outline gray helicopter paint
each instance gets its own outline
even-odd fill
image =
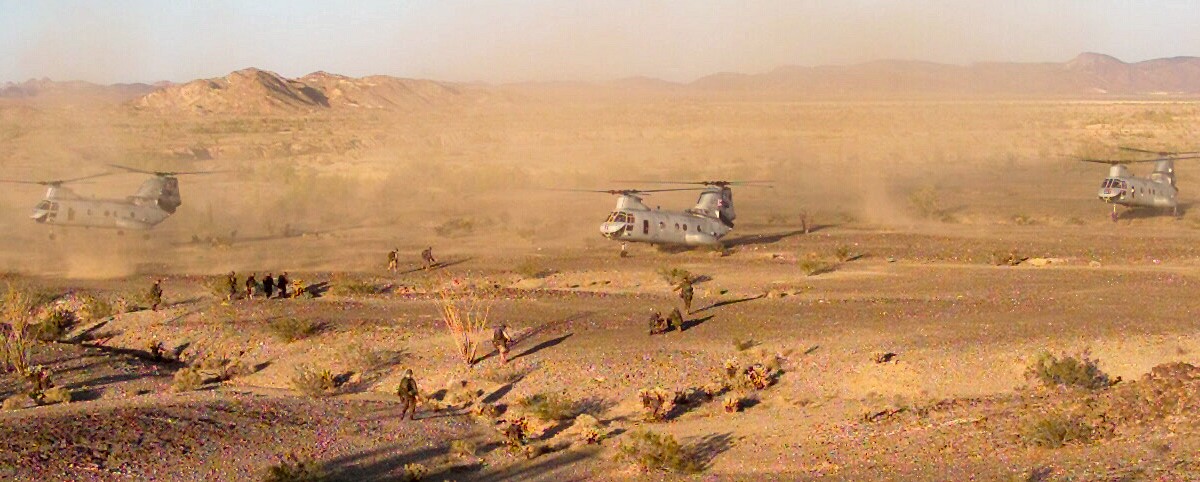
[[[654,244],[694,246],[716,246],[722,237],[732,230],[732,222],[736,216],[733,211],[732,194],[728,187],[710,187],[704,189],[694,207],[686,211],[676,212],[651,209],[642,202],[642,198],[634,194],[620,194],[614,210],[600,227],[601,234],[608,239],[624,242],[638,242]]]
[[[156,176],[142,183],[135,195],[122,199],[95,199],[82,197],[67,188],[59,186],[49,187],[43,200],[36,205],[30,217],[37,223],[56,226],[130,230],[149,230],[167,219],[181,204],[177,179],[170,176]]]
[[[1132,207],[1144,207],[1174,209],[1178,207],[1178,190],[1175,185],[1173,160],[1157,160],[1154,172],[1148,178],[1134,176],[1124,164],[1112,164],[1108,177],[1101,183],[1097,198],[1107,203]]]

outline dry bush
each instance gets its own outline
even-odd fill
[[[1103,389],[1109,387],[1113,384],[1108,375],[1099,369],[1098,360],[1090,359],[1086,352],[1077,357],[1067,356],[1057,357],[1047,352],[1040,352],[1033,363],[1028,366],[1025,374],[1027,379],[1036,380],[1048,387],[1061,386],[1077,387],[1093,390]]]
[[[534,258],[528,258],[515,267],[515,272],[525,279],[541,279],[554,273],[554,270],[545,267]]]
[[[638,395],[642,406],[644,419],[651,422],[656,422],[666,420],[672,410],[674,409],[676,397],[674,393],[660,387],[654,387],[656,388],[639,390]]]
[[[54,387],[51,377],[51,371],[44,366],[38,365],[30,368],[23,375],[29,388],[29,394],[32,398],[40,403],[45,392]]]
[[[455,238],[470,235],[475,231],[476,223],[474,220],[460,217],[449,219],[433,229],[441,237]]]
[[[1013,251],[1006,252],[993,252],[989,254],[989,263],[994,266],[1016,266],[1028,259],[1028,256],[1022,256]]]
[[[487,289],[478,288],[467,283],[456,280],[448,286],[440,290],[438,300],[444,324],[453,342],[455,351],[467,366],[475,364],[479,343],[474,336],[485,329],[488,325],[492,299]]]
[[[841,262],[847,262],[853,259],[855,256],[852,252],[850,247],[846,245],[840,245],[835,248],[834,253],[835,259]]]
[[[783,373],[783,365],[784,358],[779,354],[768,354],[763,351],[755,354],[760,360],[744,367],[739,360],[730,358],[724,362],[720,375],[720,383],[723,387],[740,391],[757,390],[763,390],[775,384]]]
[[[112,303],[107,300],[92,296],[83,297],[83,299],[77,314],[78,319],[85,322],[93,322],[112,316],[117,313]]]
[[[318,370],[308,367],[299,367],[291,380],[291,384],[294,389],[308,396],[316,398],[330,396],[336,393],[337,387],[337,382],[335,377],[331,371],[327,369]]]
[[[16,288],[10,284],[3,298],[0,302],[0,319],[7,321],[7,325],[0,326],[0,354],[2,358],[4,371],[11,372],[24,376],[28,373],[33,340],[29,329],[34,311],[37,305],[33,296]]]
[[[530,429],[528,422],[523,416],[518,418],[506,421],[501,433],[504,438],[504,442],[511,453],[523,450],[528,441]]]
[[[383,292],[378,285],[374,283],[360,280],[340,279],[334,279],[329,290],[330,294],[337,296],[362,296],[375,295]]]
[[[1156,366],[1138,380],[1123,384],[1116,389],[1110,401],[1110,417],[1115,420],[1135,422],[1146,422],[1173,417],[1189,417],[1200,411],[1200,368],[1187,363],[1175,362]]]
[[[196,390],[203,385],[203,377],[198,369],[194,367],[184,367],[175,372],[173,379],[172,389],[176,392],[183,392]]]
[[[726,397],[723,401],[723,408],[725,412],[730,413],[735,413],[741,411],[743,407],[743,402],[741,396],[731,395]]]
[[[695,456],[678,443],[674,437],[668,434],[660,434],[645,430],[638,430],[633,432],[622,442],[618,448],[617,460],[630,462],[643,471],[659,470],[685,474],[694,474],[704,471],[703,463]]]
[[[330,480],[322,465],[315,461],[301,458],[294,454],[289,454],[279,464],[269,467],[262,481],[267,482],[320,482]]]
[[[210,356],[202,359],[197,363],[193,365],[200,370],[201,375],[204,375],[204,382],[223,382],[250,373],[249,368],[244,365],[240,360],[232,359],[222,356]]]
[[[511,365],[502,365],[489,367],[479,372],[479,379],[492,383],[504,385],[513,383],[525,376],[526,371]]]
[[[910,193],[908,198],[909,204],[912,209],[919,217],[929,220],[946,222],[952,220],[948,210],[943,207],[941,197],[936,188],[932,187],[925,187]]]
[[[1020,428],[1020,437],[1024,444],[1052,448],[1061,447],[1069,443],[1078,442],[1085,443],[1092,439],[1093,432],[1092,428],[1078,418],[1065,414],[1052,414],[1031,418],[1023,422]]]
[[[287,343],[294,342],[309,337],[318,333],[323,329],[324,325],[322,322],[308,319],[285,318],[268,321],[267,327],[271,334],[280,341]]]
[[[449,451],[451,456],[462,458],[468,458],[475,457],[478,449],[475,443],[468,440],[454,440],[450,442]]]
[[[809,255],[798,261],[797,264],[798,268],[807,276],[815,276],[834,271],[834,264],[819,258],[814,255]]]
[[[544,421],[554,421],[570,419],[578,414],[578,404],[557,393],[539,393],[519,399],[517,403],[524,411]]]
[[[230,292],[228,284],[228,277],[224,276],[207,277],[202,283],[211,297],[216,300],[224,300],[229,296]],[[238,288],[243,287],[239,285]]]
[[[18,394],[5,399],[2,408],[3,410],[8,411],[18,410],[36,407],[37,403],[34,399],[27,394]]]
[[[685,281],[689,281],[693,279],[693,275],[687,270],[680,268],[670,268],[665,267],[657,269],[657,272],[661,278],[671,286],[676,286]]]
[[[759,344],[753,338],[739,339],[741,338],[736,338],[732,340],[733,348],[737,351],[741,352],[753,347]]]
[[[71,391],[63,387],[55,387],[46,390],[42,395],[40,403],[44,405],[63,403],[70,403],[73,399],[73,395]]]
[[[603,428],[598,419],[587,413],[576,416],[572,428],[577,431],[582,441],[587,444],[599,444],[610,432]]]
[[[427,467],[419,463],[410,463],[403,466],[403,475],[401,480],[407,482],[415,482],[423,479],[430,473]]]
[[[44,312],[41,317],[41,320],[29,327],[30,334],[35,340],[43,342],[51,342],[56,341],[64,337],[76,323],[77,320],[74,312],[62,306],[58,306]]]

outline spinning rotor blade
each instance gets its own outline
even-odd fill
[[[97,174],[62,180],[35,181],[21,180],[12,180],[2,179],[0,182],[7,183],[28,184],[32,184],[46,186],[60,186],[63,184],[76,182],[89,179],[111,175],[113,173],[100,173]]]
[[[737,180],[733,181],[717,180],[695,181],[657,181],[635,180],[615,180],[614,182],[645,183],[643,184],[684,184],[708,186],[717,186],[721,187],[730,186],[763,187],[770,187],[767,185],[773,181],[755,181]]]
[[[158,176],[161,177],[170,177],[182,175],[209,174],[232,172],[228,170],[210,171],[149,171],[120,165],[110,164],[110,166],[125,170],[131,172]]]
[[[664,189],[642,190],[635,189],[613,190],[599,190],[577,189],[546,189],[550,191],[571,192],[580,192],[603,193],[616,195],[637,194],[646,194],[658,192],[683,191],[696,191],[696,188],[676,188],[674,189]]]
[[[1164,161],[1170,160],[1171,161],[1178,160],[1195,159],[1200,158],[1200,155],[1189,155],[1191,156],[1173,157],[1163,157],[1151,159],[1126,160],[1112,159],[1078,159],[1083,162],[1088,162],[1115,165],[1119,164],[1142,163]]]
[[[1193,155],[1200,154],[1200,151],[1186,152],[1177,152],[1155,151],[1141,149],[1122,146],[1118,148],[1125,151],[1152,154],[1162,157],[1172,157]]]

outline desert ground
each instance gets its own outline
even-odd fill
[[[42,188],[10,184],[0,195],[0,265],[10,292],[44,301],[34,320],[58,306],[79,318],[58,337],[32,345],[33,359],[73,401],[29,407],[26,380],[10,372],[0,383],[7,410],[0,413],[0,477],[9,480],[258,480],[293,455],[332,480],[403,480],[423,468],[429,480],[1200,480],[1200,372],[1187,367],[1200,351],[1200,212],[1194,210],[1200,167],[1180,161],[1181,217],[1125,210],[1116,223],[1095,193],[1107,170],[1076,158],[1113,155],[1118,145],[1167,150],[1194,150],[1200,103],[1191,98],[876,99],[827,101],[579,92],[536,85],[505,90],[474,103],[397,111],[188,114],[106,102],[0,100],[0,160],[5,178],[44,180],[105,171],[108,163],[154,169],[230,171],[180,178],[184,205],[168,221],[146,233],[50,228],[27,219]],[[548,190],[644,187],[624,180],[771,180],[772,188],[733,187],[739,218],[723,249],[672,250],[634,244],[626,258],[596,230],[614,202],[606,195]],[[228,273],[287,273],[315,293],[298,299],[224,299],[216,285]],[[1094,361],[1110,383],[1092,389],[1050,386],[1027,374],[1042,353]],[[691,473],[641,468],[620,454],[645,430],[674,437]],[[681,330],[648,335],[648,314],[680,305],[663,272],[685,269],[696,281],[696,301]],[[443,321],[444,305],[468,299],[487,327],[475,333],[481,360],[467,367]],[[401,420],[396,387],[404,370],[412,368],[424,399],[415,420]],[[125,174],[71,187],[82,194],[115,197],[130,194],[142,178]],[[769,368],[769,387],[720,386],[728,363]],[[638,390],[680,392],[679,403],[660,420],[647,419]],[[506,365],[491,350],[491,326],[506,322],[516,341]],[[530,422],[525,448],[510,449],[501,430],[522,415]],[[646,201],[663,209],[689,208],[695,193],[658,193]],[[336,380],[320,394],[299,389],[298,374],[326,372]],[[154,312],[138,300],[161,277],[166,306]],[[1056,420],[1072,434],[1047,443],[1037,428]],[[419,252],[430,245],[441,264],[422,270]],[[385,255],[392,248],[402,253],[399,272],[387,272]],[[198,386],[178,387],[185,369],[204,374]],[[112,313],[81,313],[88,299],[102,300]],[[550,416],[538,415],[538,397],[561,402]],[[284,325],[312,327],[292,341],[281,331]]]

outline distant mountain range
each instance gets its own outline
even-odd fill
[[[985,63],[954,65],[915,61],[884,60],[845,66],[783,67],[762,74],[717,73],[683,84],[640,76],[603,83],[555,82],[491,85],[454,83],[380,76],[356,78],[322,72],[291,79],[272,72],[252,68],[236,71],[226,76],[183,83],[97,85],[85,82],[54,82],[46,79],[0,85],[0,98],[39,99],[95,99],[128,103],[136,109],[163,112],[261,114],[357,109],[404,110],[472,104],[507,99],[509,91],[536,97],[539,92],[610,96],[627,94],[682,95],[722,94],[740,96],[819,99],[909,95],[1098,97],[1163,94],[1172,95],[1200,95],[1200,57],[1177,57],[1127,63],[1103,54],[1085,53],[1065,63]]]

